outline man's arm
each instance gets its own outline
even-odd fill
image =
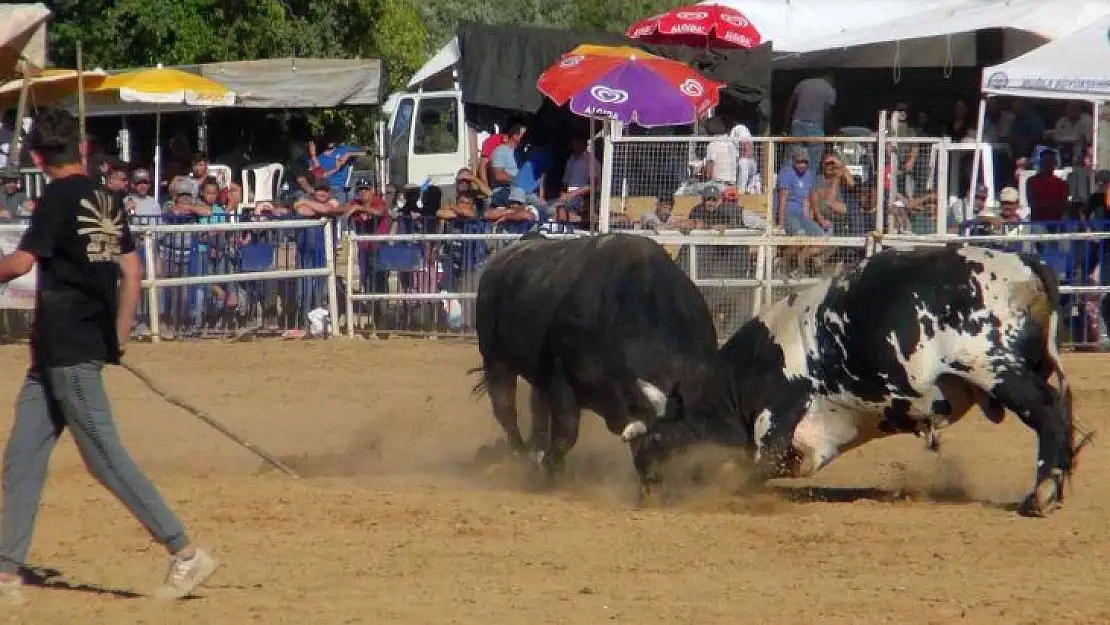
[[[117,336],[121,354],[130,334],[140,296],[141,267],[138,255],[135,250],[121,255],[118,262],[120,269],[120,282],[118,296],[117,321]]]
[[[28,273],[32,268],[36,261],[36,257],[32,254],[23,250],[17,250],[11,254],[7,255],[0,259],[0,283],[7,283]]]

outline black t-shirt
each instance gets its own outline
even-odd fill
[[[37,260],[37,281],[36,310],[31,340],[32,364],[38,366],[68,366],[97,360],[115,364],[119,363],[119,347],[116,329],[118,262],[120,255],[135,252],[135,246],[123,206],[86,175],[74,175],[52,181],[45,188],[18,248],[34,255]]]

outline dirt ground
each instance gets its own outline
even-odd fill
[[[0,609],[0,622],[77,623],[604,623],[1067,623],[1110,623],[1110,533],[1106,532],[1110,461],[1098,442],[1086,451],[1064,509],[1048,519],[1022,519],[1007,509],[1028,487],[1033,474],[1034,436],[1011,416],[994,426],[976,413],[945,432],[940,457],[911,436],[875,442],[836,461],[811,483],[788,483],[782,492],[741,498],[710,487],[666,508],[636,509],[628,452],[589,414],[565,484],[553,492],[531,492],[507,472],[482,472],[471,465],[476,448],[498,435],[486,398],[474,399],[466,369],[478,363],[475,346],[431,341],[326,341],[134,345],[131,358],[171,391],[202,407],[245,436],[291,461],[307,476],[300,481],[269,471],[252,455],[150,392],[123,369],[112,368],[106,379],[126,443],[180,514],[196,540],[219,555],[224,566],[200,597],[166,606],[144,596],[161,580],[165,558],[122,507],[87,476],[67,435],[56,451],[30,560],[54,574],[43,587],[30,590],[27,606]],[[1084,424],[1110,431],[1105,411],[1110,393],[1102,378],[1110,356],[1069,354],[1066,361]],[[0,395],[10,404],[24,373],[26,347],[0,348]],[[0,433],[9,431],[11,411],[0,413]]]

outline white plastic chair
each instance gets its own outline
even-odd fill
[[[274,202],[280,192],[283,179],[284,169],[283,165],[279,163],[270,163],[270,164],[250,166],[243,168],[242,175],[243,199],[241,204],[245,207],[252,207],[262,202]]]
[[[208,164],[208,174],[216,178],[220,185],[221,189],[227,189],[233,180],[233,173],[230,166],[219,164]]]

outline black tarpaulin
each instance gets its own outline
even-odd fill
[[[727,106],[730,99],[741,105],[755,105],[764,118],[770,111],[771,63],[771,42],[752,49],[710,49],[645,44],[617,33],[561,30],[545,28],[492,25],[463,22],[457,30],[461,55],[459,70],[463,101],[467,104],[533,114],[543,106],[545,98],[535,87],[541,73],[557,61],[561,55],[582,44],[630,45],[654,54],[686,63],[704,75],[727,85],[722,91],[722,105]]]

